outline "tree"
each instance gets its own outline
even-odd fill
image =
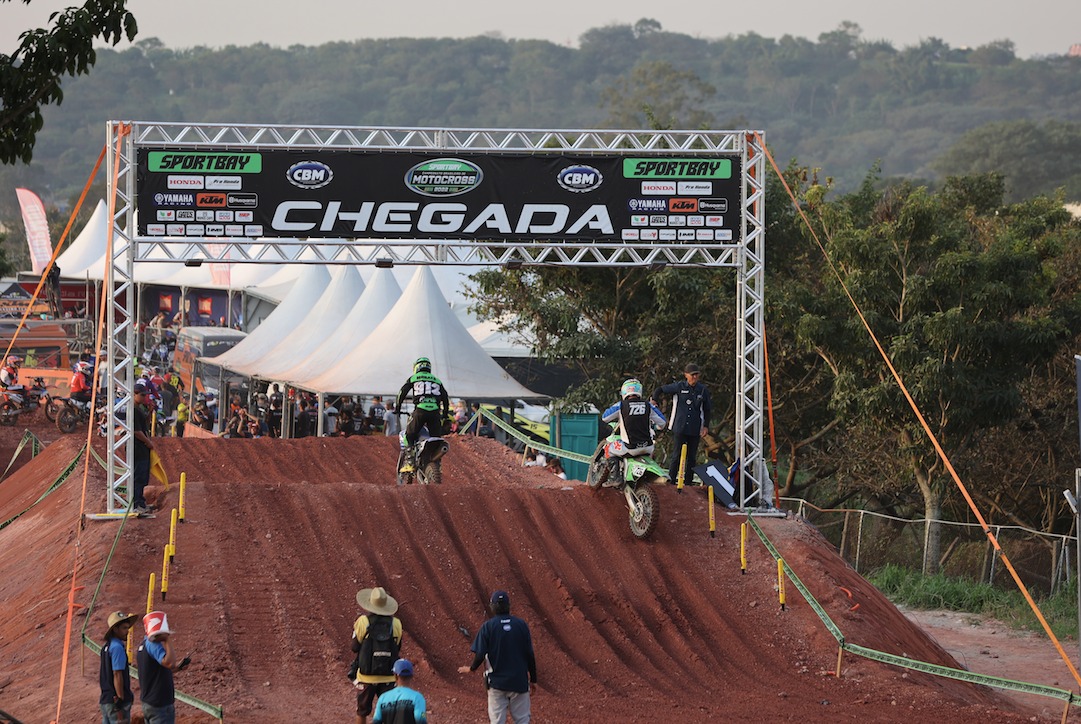
[[[12,56],[0,55],[0,163],[30,162],[37,135],[44,125],[42,106],[62,103],[61,79],[65,76],[87,74],[97,59],[92,42],[99,37],[115,45],[125,36],[131,41],[138,31],[134,16],[126,10],[126,0],[87,0],[82,7],[73,7],[50,15],[51,28],[26,31],[20,37],[20,44]]]
[[[663,61],[648,61],[636,65],[628,75],[620,79],[601,93],[601,106],[608,109],[610,124],[617,128],[706,128],[712,123],[712,116],[704,107],[706,102],[716,91],[692,72],[682,71]]]

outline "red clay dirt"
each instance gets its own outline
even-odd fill
[[[710,539],[702,489],[659,489],[662,520],[651,541],[632,538],[620,496],[556,478],[543,470],[522,467],[519,457],[487,439],[453,438],[441,487],[395,486],[396,441],[376,436],[348,439],[159,440],[157,447],[174,481],[168,492],[151,487],[147,498],[166,507],[155,519],[127,521],[90,617],[88,634],[100,642],[108,612],[118,609],[144,611],[149,573],[159,575],[180,471],[187,472],[187,520],[180,526],[167,599],[154,605],[168,612],[179,653],[192,653],[194,664],[175,678],[179,690],[223,707],[227,722],[352,721],[356,697],[345,677],[357,589],[382,585],[398,600],[406,634],[402,653],[417,665],[416,687],[426,695],[434,722],[484,721],[485,701],[480,677],[459,675],[491,589],[509,590],[513,612],[531,624],[540,680],[533,706],[534,721],[679,722],[733,721],[1022,722],[1034,716],[992,690],[845,656],[841,678],[834,677],[837,644],[791,585],[785,611],[777,604],[775,562],[752,535],[748,573],[740,575],[739,518],[719,514],[717,537]],[[77,602],[88,607],[120,523],[90,522],[77,531],[83,474],[81,463],[69,480],[0,533],[0,708],[28,723],[56,718],[68,595],[76,549],[79,557]],[[797,520],[763,519],[761,525],[851,642],[953,667],[952,658],[841,560],[812,527]],[[83,440],[69,435],[0,483],[0,523],[27,508],[78,452]],[[79,609],[70,646],[61,722],[98,722],[97,659],[78,643],[87,609]],[[91,463],[87,513],[105,509],[104,474]],[[0,456],[4,465],[19,436],[10,428],[0,433]],[[178,703],[179,722],[210,722],[212,717]]]

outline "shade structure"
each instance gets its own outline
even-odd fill
[[[356,268],[352,266],[338,266],[330,273],[331,281],[318,299],[294,328],[281,336],[276,345],[251,362],[244,364],[234,362],[224,365],[230,369],[243,375],[265,379],[279,379],[283,372],[290,369],[328,340],[335,339],[341,344],[346,332],[343,327],[343,322],[364,291],[364,285]],[[273,313],[264,324],[273,318]]]
[[[62,278],[67,278],[83,280],[89,272],[90,278],[101,280],[103,274],[107,235],[109,227],[107,207],[103,201],[99,201],[87,223],[76,237],[69,243],[67,248],[58,256],[56,264],[60,269]]]
[[[376,269],[360,297],[339,326],[338,332],[327,339],[310,354],[303,356],[300,361],[291,368],[279,374],[274,378],[297,386],[298,381],[311,379],[330,369],[368,336],[390,312],[402,295],[402,291],[391,269]]]
[[[238,345],[218,356],[207,360],[226,369],[238,371],[255,363],[274,348],[300,325],[323,294],[330,282],[330,274],[323,264],[305,267],[291,292],[272,313]]]
[[[517,382],[494,361],[468,333],[451,309],[428,267],[419,267],[396,305],[370,335],[332,368],[314,377],[296,382],[298,387],[318,392],[361,395],[368,394],[394,395],[412,372],[414,360],[423,356],[432,360],[433,373],[443,381],[449,395],[473,399],[509,399],[542,397]]]

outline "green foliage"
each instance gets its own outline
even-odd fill
[[[942,609],[990,616],[1015,628],[1045,633],[1022,594],[1016,590],[1001,590],[990,585],[964,579],[952,578],[940,573],[929,577],[891,563],[868,578],[870,582],[895,603],[918,609]],[[1077,637],[1078,632],[1076,580],[1067,582],[1055,595],[1036,600],[1056,637]]]
[[[124,37],[131,41],[138,32],[134,16],[126,10],[126,0],[87,0],[83,6],[70,8],[50,15],[51,28],[27,31],[20,36],[20,44],[12,56],[0,53],[0,163],[30,162],[37,136],[44,124],[42,105],[59,104],[65,99],[60,85],[62,77],[87,74],[98,58],[92,42],[98,37],[115,45]]]

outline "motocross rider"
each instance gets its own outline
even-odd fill
[[[602,420],[610,423],[618,421],[618,432],[621,439],[609,445],[606,449],[606,457],[635,457],[652,454],[654,450],[655,429],[663,428],[667,422],[662,412],[650,401],[642,398],[643,386],[639,380],[633,378],[625,381],[621,388],[621,401],[613,405],[602,413]]]
[[[0,384],[5,388],[13,387],[18,385],[18,375],[20,366],[22,362],[22,358],[15,355],[12,355],[7,358],[5,366],[0,371]]]
[[[414,410],[405,428],[407,446],[406,453],[401,472],[412,472],[415,468],[415,447],[422,428],[427,426],[428,434],[434,437],[441,437],[443,433],[443,420],[449,417],[449,397],[441,381],[431,373],[431,361],[426,357],[420,357],[415,361],[412,374],[403,385],[397,396],[396,410],[400,410],[404,400],[411,398],[414,404]]]
[[[81,359],[75,366],[70,384],[71,399],[76,400],[82,403],[90,403],[92,396],[92,384],[93,366],[87,361]]]

